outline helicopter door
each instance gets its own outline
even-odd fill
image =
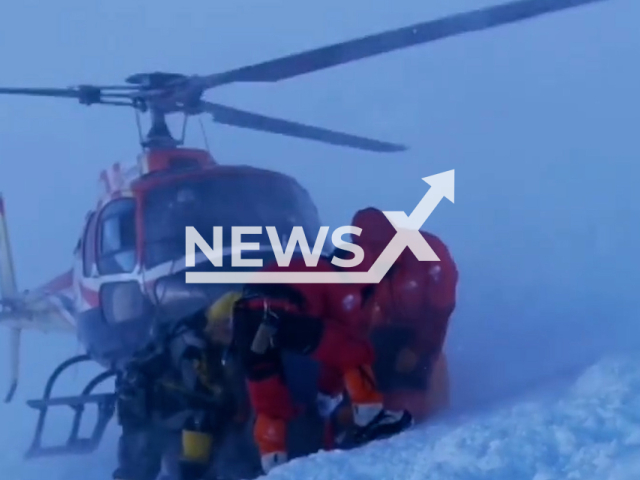
[[[132,198],[125,198],[115,200],[108,204],[101,213],[98,233],[99,235],[97,265],[100,275],[106,276],[133,272],[136,266],[137,257],[136,252],[136,201]]]
[[[107,281],[100,286],[100,303],[104,319],[110,324],[127,323],[147,317],[146,303],[138,282],[135,278],[124,278],[120,275],[134,272],[137,265],[137,249],[136,218],[137,204],[135,198],[122,198],[112,201],[104,207],[100,215],[98,231],[97,267],[99,274]]]

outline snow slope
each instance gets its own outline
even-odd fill
[[[311,458],[293,461],[268,477],[273,480],[383,480],[574,480],[636,480],[640,472],[640,357],[625,357],[604,360],[587,370],[570,386],[538,398],[520,401],[514,405],[466,418],[443,420],[435,425],[404,433],[396,438],[370,445],[356,452],[320,453]]]
[[[640,355],[627,355],[608,358],[587,369],[567,385],[565,381],[526,397],[514,398],[510,402],[482,411],[452,413],[428,426],[422,426],[391,439],[373,444],[354,452],[322,452],[308,458],[294,460],[268,476],[272,480],[535,480],[636,480],[640,474]],[[16,480],[76,480],[108,478],[113,465],[115,428],[109,432],[104,447],[93,456],[63,461],[46,459],[23,463],[18,453],[26,446],[26,435],[15,427],[0,430],[0,442],[6,446],[2,461],[3,479]]]

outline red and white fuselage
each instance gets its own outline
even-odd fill
[[[174,320],[195,311],[236,285],[194,285],[185,283],[185,226],[195,226],[206,239],[213,226],[222,226],[224,231],[233,226],[275,226],[280,231],[290,231],[293,226],[302,225],[314,239],[321,223],[316,208],[305,189],[289,176],[267,170],[244,166],[218,166],[206,151],[189,149],[150,151],[140,157],[136,166],[125,168],[118,164],[100,174],[100,196],[96,207],[87,214],[81,236],[74,251],[72,268],[35,291],[27,294],[31,298],[42,298],[50,311],[53,324],[74,329],[89,354],[106,367],[116,365],[148,341],[153,322]],[[264,247],[252,254],[263,259],[271,258],[272,251],[265,233],[265,239],[257,239]],[[197,255],[195,270],[214,268],[204,255]]]

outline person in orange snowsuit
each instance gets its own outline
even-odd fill
[[[363,305],[359,328],[372,340],[376,355],[375,370],[380,389],[384,394],[386,407],[392,409],[408,409],[417,423],[449,405],[449,390],[447,366],[443,350],[450,318],[455,308],[458,270],[447,246],[436,236],[426,232],[420,232],[440,260],[420,262],[407,248],[379,284],[371,285],[363,291]],[[359,236],[352,236],[352,242],[362,247],[365,253],[365,263],[370,266],[382,252],[396,233],[396,229],[379,209],[367,208],[356,212],[351,225],[363,229]]]
[[[243,365],[248,382],[248,393],[256,415],[254,438],[259,450],[262,466],[265,473],[288,460],[286,440],[288,423],[296,416],[296,409],[284,375],[282,353],[289,352],[309,356],[320,364],[320,374],[318,383],[319,403],[331,403],[331,399],[337,398],[336,407],[344,389],[348,395],[352,406],[353,426],[348,436],[347,448],[398,433],[414,423],[410,413],[404,410],[391,410],[384,408],[384,398],[379,391],[373,370],[374,352],[369,340],[353,331],[351,315],[358,311],[345,307],[359,293],[359,287],[341,284],[300,284],[288,285],[247,285],[233,307],[234,345]],[[263,267],[262,271],[305,271],[328,272],[337,270],[327,257],[320,257],[317,267],[307,267],[302,259],[293,259],[288,267],[280,267],[274,262]]]

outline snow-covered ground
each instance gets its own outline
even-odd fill
[[[334,452],[317,454],[311,458],[293,461],[270,476],[274,480],[366,480],[394,479],[420,480],[637,480],[640,476],[640,357],[609,358],[590,368],[571,384],[493,411],[450,419],[444,419],[428,427],[421,427],[390,440],[378,442],[355,452]]]
[[[640,355],[627,354],[605,358],[578,374],[576,378],[564,378],[542,385],[535,391],[481,409],[465,409],[448,413],[428,426],[420,426],[395,438],[378,442],[353,452],[321,452],[308,458],[294,460],[268,476],[273,480],[504,480],[637,480],[640,476]],[[76,480],[109,478],[114,465],[116,429],[111,428],[101,449],[90,457],[80,457],[73,459],[46,459],[24,462],[19,455],[28,445],[28,435],[20,422],[6,422],[7,428],[0,429],[0,443],[6,447],[1,458],[3,477],[9,480]],[[25,416],[24,406],[2,407],[2,418]],[[54,421],[53,428],[61,427],[63,423]]]

